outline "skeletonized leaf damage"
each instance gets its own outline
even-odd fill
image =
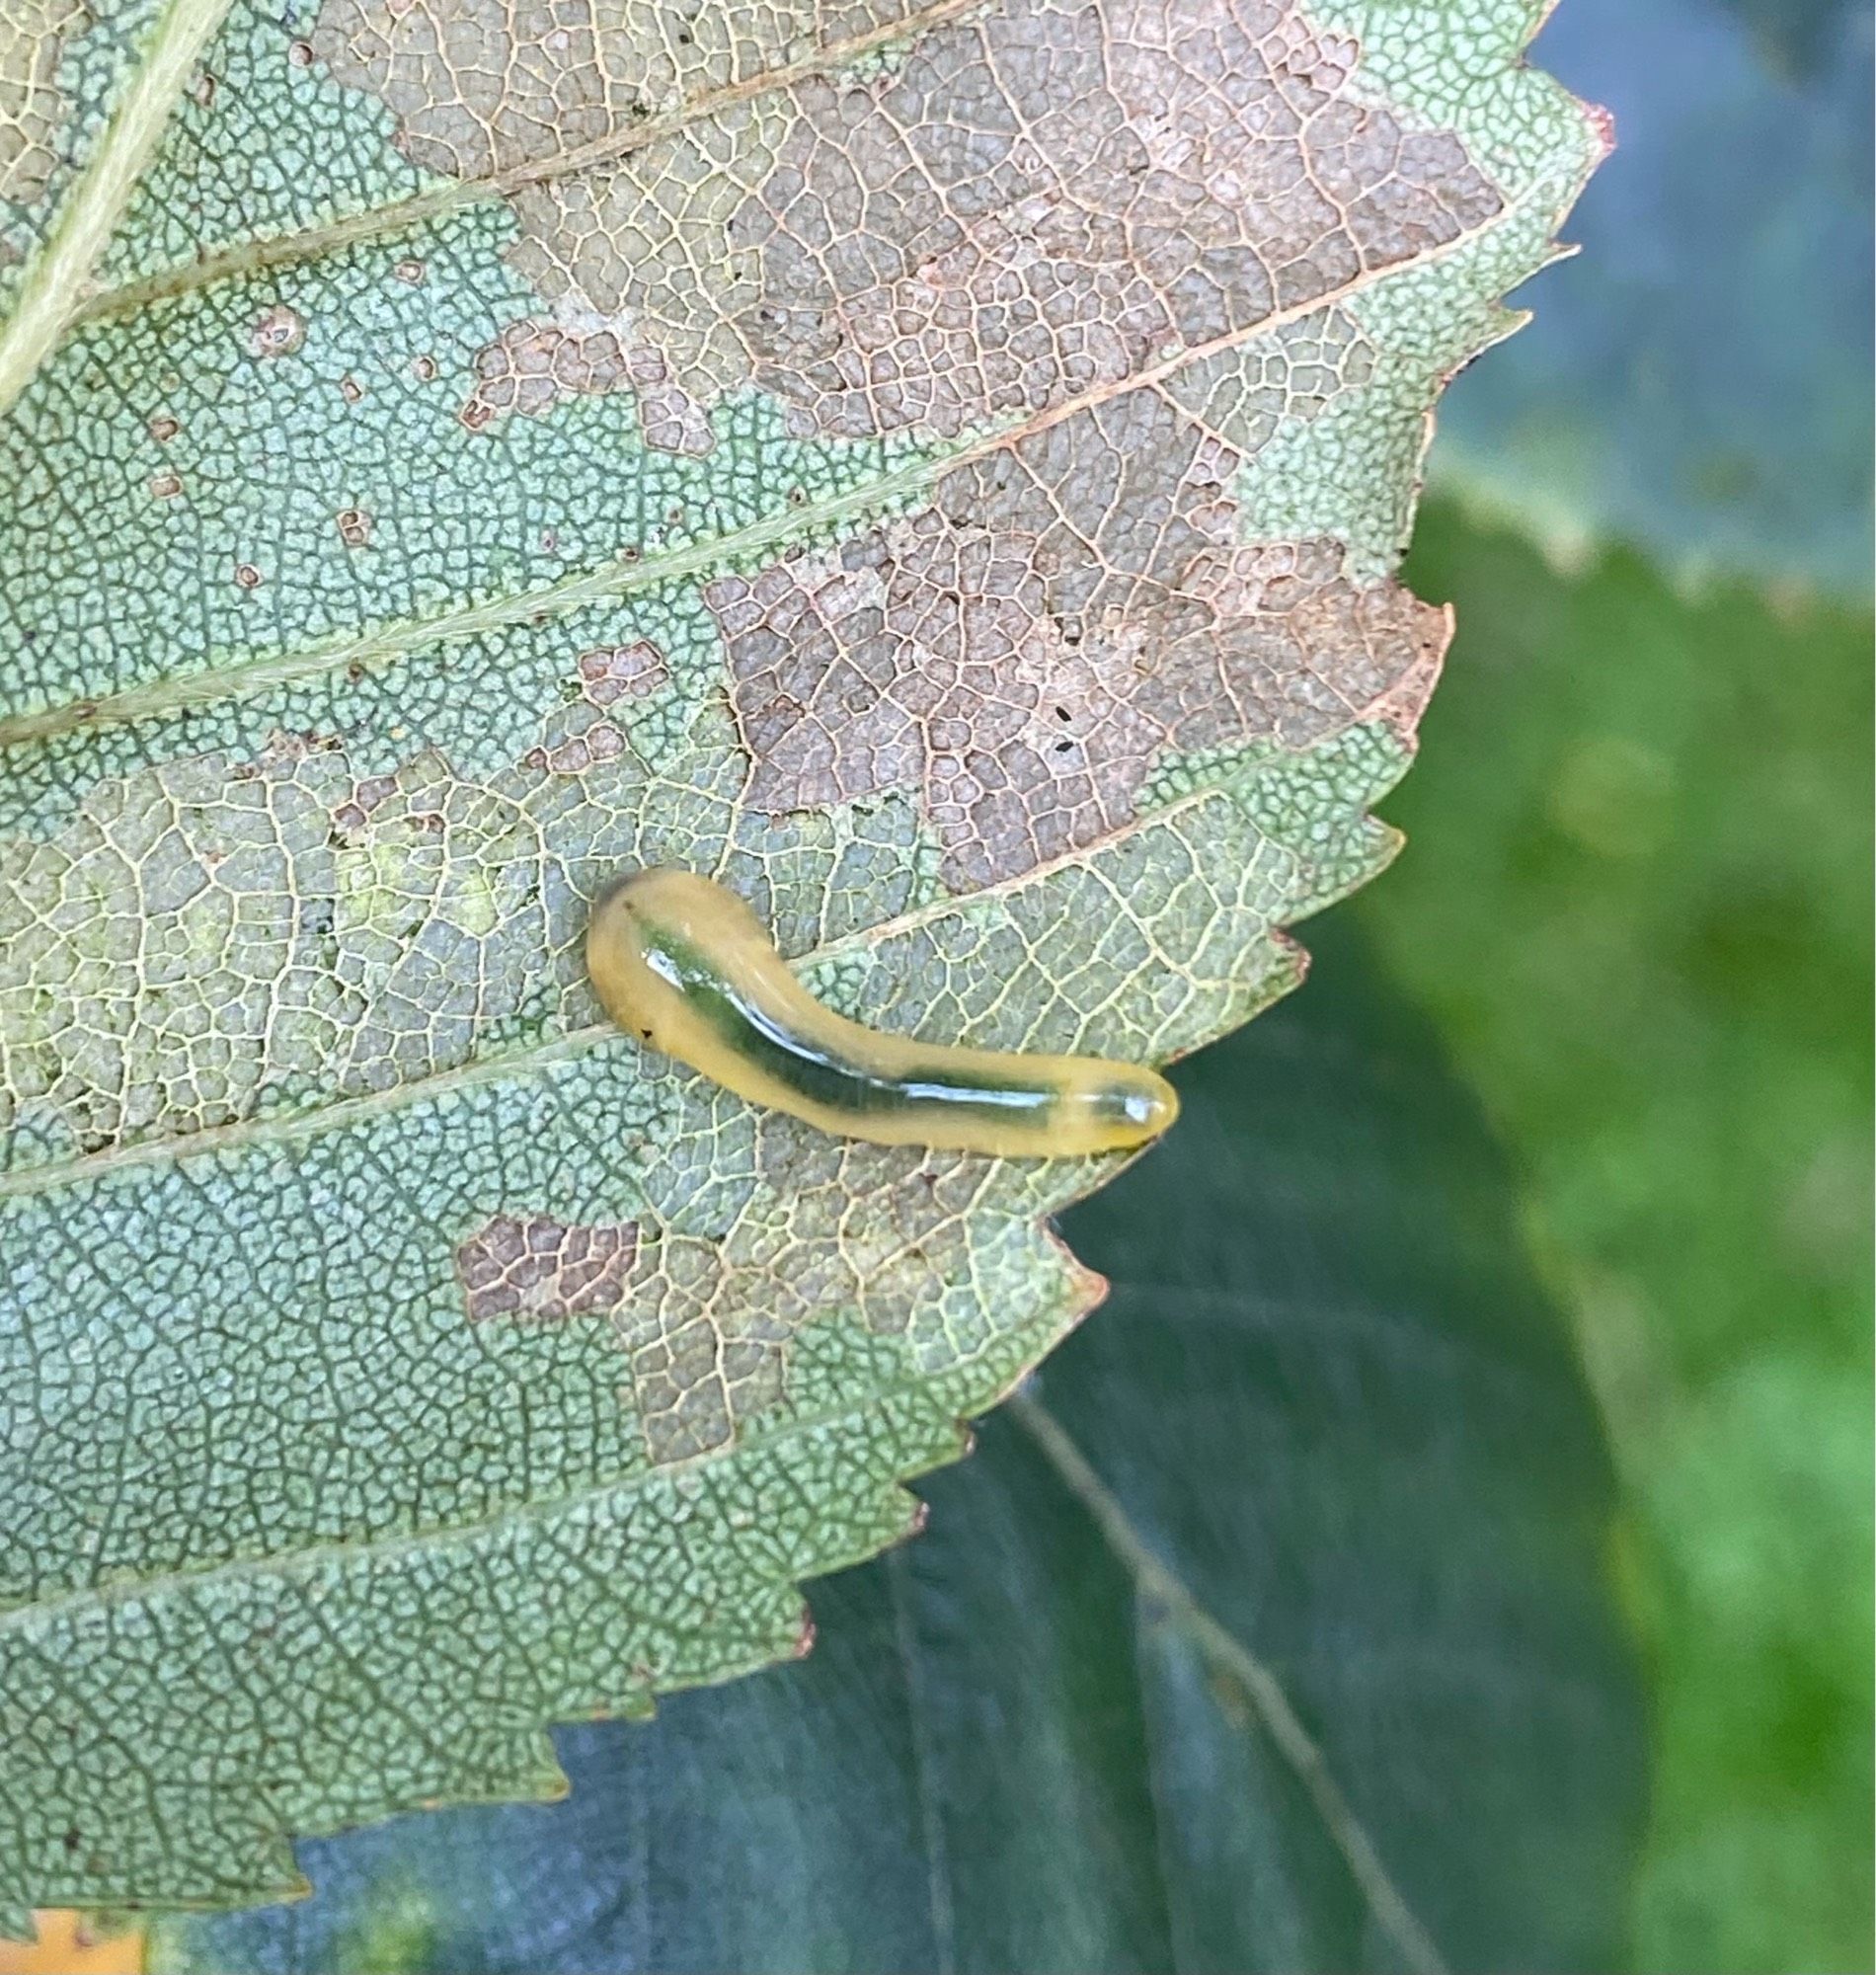
[[[7,686],[0,727],[0,1048],[9,1544],[0,1642],[8,1815],[0,1899],[232,1902],[291,1888],[289,1837],[423,1801],[552,1789],[543,1723],[759,1665],[798,1646],[801,1578],[870,1552],[912,1524],[901,1480],[959,1451],[958,1417],[988,1405],[1094,1299],[1043,1219],[1101,1173],[826,1142],[644,1057],[599,1023],[578,960],[586,899],[622,863],[680,863],[748,896],[830,1002],[931,1036],[1161,1060],[1240,1022],[1298,976],[1283,927],[1376,869],[1391,846],[1367,808],[1403,766],[1446,626],[1391,580],[1438,385],[1507,324],[1497,298],[1539,264],[1598,141],[1581,110],[1519,62],[1530,8],[1499,0],[1411,9],[1240,0],[792,0],[617,10],[328,0],[311,29],[260,5],[230,15],[47,363],[0,435]],[[79,58],[101,22],[47,20],[0,118],[21,256],[58,106],[116,67]]]

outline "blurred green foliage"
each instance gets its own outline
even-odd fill
[[[1423,514],[1408,575],[1420,594],[1456,601],[1461,630],[1424,730],[1422,762],[1387,807],[1413,840],[1404,862],[1355,906],[1398,977],[1421,998],[1524,1168],[1530,1234],[1577,1322],[1627,1491],[1632,1543],[1620,1563],[1654,1666],[1657,1801],[1637,1898],[1636,1960],[1648,1969],[1826,1969],[1870,1966],[1870,615],[1861,609],[1776,608],[1746,588],[1681,594],[1633,553],[1561,574],[1524,542],[1435,503]]]

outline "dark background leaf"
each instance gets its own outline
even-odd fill
[[[1513,533],[1478,528],[1438,502],[1424,511],[1410,569],[1423,594],[1453,598],[1461,626],[1415,774],[1388,805],[1411,849],[1355,908],[1391,975],[1430,1012],[1454,1063],[1508,1142],[1545,1279],[1571,1316],[1610,1430],[1624,1488],[1623,1579],[1649,1650],[1658,1791],[1636,1905],[1635,1958],[1648,1969],[1841,1969],[1869,1961],[1871,1897],[1870,824],[1871,621],[1867,608],[1770,601],[1738,583],[1690,596],[1635,553],[1617,550],[1566,575]]]
[[[911,1546],[813,1588],[821,1643],[803,1666],[667,1702],[654,1722],[563,1731],[574,1797],[563,1806],[454,1812],[301,1848],[319,1894],[303,1907],[167,1926],[157,1965],[249,1970],[878,1970],[1394,1969],[1435,1947],[1454,1967],[1586,1969],[1614,1959],[1644,1786],[1636,1688],[1611,1624],[1603,1558],[1612,1498],[1599,1431],[1558,1317],[1534,1286],[1516,1236],[1516,1203],[1502,1160],[1427,1033],[1383,988],[1346,923],[1317,928],[1318,978],[1277,1012],[1181,1067],[1182,1128],[1066,1230],[1080,1252],[1116,1279],[1109,1304],[984,1431],[975,1459],[930,1482],[931,1528]],[[1295,1764],[1298,1731],[1320,1751],[1327,1795]]]

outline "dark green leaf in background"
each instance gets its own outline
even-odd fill
[[[1423,1028],[1375,986],[1364,946],[1335,922],[1320,930],[1318,980],[1274,1014],[1179,1069],[1188,1111],[1177,1133],[1066,1231],[1115,1281],[1109,1304],[1014,1404],[986,1422],[975,1459],[927,1483],[931,1527],[913,1545],[811,1588],[821,1643],[803,1666],[667,1702],[654,1721],[563,1731],[574,1795],[563,1806],[453,1812],[300,1848],[319,1894],[301,1907],[163,1926],[161,1969],[550,1971],[1133,1970],[1587,1969],[1615,1959],[1643,1780],[1636,1692],[1610,1623],[1603,1568],[1611,1498],[1602,1443],[1565,1335],[1522,1259],[1509,1176]]]
[[[1837,1970],[1868,1965],[1871,1948],[1870,813],[1871,623],[1867,609],[1772,606],[1744,585],[1690,596],[1630,552],[1563,576],[1517,536],[1479,529],[1436,503],[1425,510],[1409,571],[1421,594],[1453,600],[1461,626],[1414,783],[1388,806],[1412,849],[1358,910],[1389,971],[1426,1008],[1514,1152],[1547,1280],[1574,1319],[1613,1440],[1631,1523],[1630,1581],[1650,1651],[1658,1797],[1638,1897],[1634,1957],[1646,1969]]]

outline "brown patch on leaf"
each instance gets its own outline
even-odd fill
[[[953,886],[986,885],[1096,840],[1129,821],[1140,786],[1160,756],[1270,739],[1295,749],[1376,716],[1411,724],[1433,682],[1446,640],[1446,619],[1390,582],[1359,584],[1346,575],[1342,545],[1328,540],[1245,545],[1231,486],[1240,455],[1166,400],[1140,391],[947,474],[932,509],[815,555],[713,581],[704,593],[725,639],[736,718],[754,764],[750,801],[774,812],[832,805],[896,787],[919,788]]]
[[[624,733],[609,721],[597,720],[579,731],[550,746],[534,746],[521,756],[523,766],[565,775],[581,774],[593,765],[617,759],[627,745]]]
[[[647,346],[628,347],[614,324],[569,309],[560,320],[525,319],[510,324],[476,356],[477,384],[458,415],[465,428],[478,433],[512,415],[540,417],[564,398],[629,389],[635,392],[645,441],[658,449],[695,455],[707,454],[716,443],[712,427],[695,400],[671,383],[663,354]]]
[[[854,436],[915,427],[949,436],[994,417],[1016,417],[1125,380],[1169,352],[1225,340],[1454,240],[1498,214],[1502,199],[1451,132],[1406,129],[1392,113],[1352,94],[1348,38],[1318,34],[1296,7],[1266,0],[1014,0],[917,37],[895,69],[865,82],[821,76],[722,112],[589,172],[527,185],[512,198],[522,230],[515,263],[546,293],[628,319],[699,398],[753,380],[786,401],[801,432]]]
[[[478,1321],[496,1317],[532,1321],[551,1321],[607,1311],[619,1304],[639,1246],[636,1224],[570,1224],[542,1215],[521,1219],[498,1214],[456,1248],[456,1265],[470,1318]]]
[[[70,109],[59,83],[59,62],[65,41],[87,24],[89,16],[84,0],[9,0],[0,37],[0,198],[26,206],[39,200],[57,162],[59,130]]]
[[[629,383],[628,360],[616,335],[609,327],[584,333],[550,322],[527,319],[508,324],[495,341],[479,353],[474,363],[478,381],[459,415],[465,425],[478,432],[511,415],[539,417],[565,396],[603,394]]]
[[[597,707],[608,707],[623,699],[645,698],[668,685],[670,674],[664,654],[649,640],[639,640],[627,645],[598,648],[583,653],[577,662],[583,696]]]
[[[916,14],[926,0],[711,0],[711,5],[593,5],[587,0],[324,0],[313,36],[314,50],[339,82],[379,96],[398,118],[400,149],[423,169],[468,179],[544,161],[632,133],[653,117],[669,115],[698,94],[754,79],[821,45],[836,43]]]
[[[363,830],[372,812],[397,791],[397,779],[393,774],[361,778],[356,782],[351,796],[333,811],[334,830],[344,836],[354,836]]]
[[[630,1394],[653,1462],[667,1464],[721,1449],[786,1396],[790,1347],[803,1329],[834,1310],[850,1311],[868,1331],[905,1337],[920,1312],[948,1311],[947,1334],[977,1309],[957,1288],[969,1279],[967,1222],[981,1204],[982,1161],[865,1146],[829,1138],[778,1114],[757,1120],[755,1161],[762,1184],[717,1239],[679,1233],[639,1240],[634,1225],[574,1226],[543,1216],[494,1218],[457,1251],[471,1317],[602,1317],[610,1324],[630,1369]]]

